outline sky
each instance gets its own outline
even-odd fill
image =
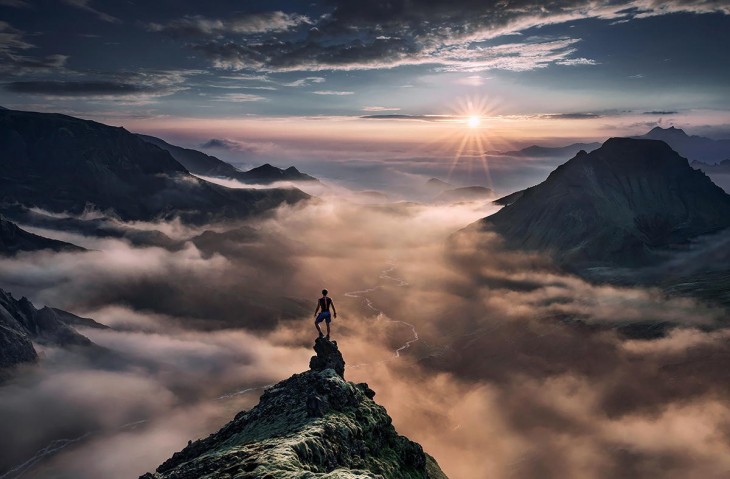
[[[447,170],[422,166],[435,158],[439,164],[458,155],[470,156],[460,145],[471,142],[482,151],[505,151],[532,144],[562,145],[575,141],[602,141],[611,136],[642,134],[652,127],[673,125],[713,138],[730,137],[730,2],[695,0],[574,1],[380,0],[359,3],[345,0],[310,1],[211,1],[105,2],[98,0],[0,0],[0,104],[8,108],[65,113],[155,135],[184,146],[202,149],[246,168],[267,161],[284,166],[295,164],[321,176],[348,178],[357,170],[332,173],[331,161],[405,160],[414,174],[447,174]],[[504,191],[523,185],[503,180]]]

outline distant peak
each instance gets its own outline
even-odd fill
[[[652,129],[648,134],[660,134],[676,136],[688,136],[684,130],[677,128],[673,126],[667,128],[663,128],[658,126]]]

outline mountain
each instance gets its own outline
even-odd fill
[[[494,191],[489,188],[477,186],[471,186],[469,187],[462,187],[443,191],[434,198],[434,201],[438,203],[449,203],[469,201],[486,201],[494,197]]]
[[[213,177],[230,178],[245,183],[269,184],[279,181],[319,181],[310,175],[302,173],[293,166],[284,170],[268,164],[243,172],[226,162],[215,157],[196,150],[184,148],[170,144],[161,139],[152,136],[137,134],[138,137],[167,151],[180,163],[192,173],[199,175]]]
[[[24,297],[19,300],[14,299],[10,293],[0,289],[0,369],[26,362],[33,362],[37,360],[37,354],[31,342],[67,347],[72,346],[89,346],[93,344],[90,340],[75,330],[71,325],[103,328],[107,327],[92,320],[79,317],[67,312],[47,307],[36,309],[30,301]]]
[[[595,142],[593,143],[575,143],[561,147],[548,147],[533,145],[519,150],[505,151],[498,151],[490,152],[487,154],[498,156],[529,157],[537,158],[548,157],[568,157],[576,155],[580,150],[591,151],[601,147],[600,143]]]
[[[696,169],[703,171],[709,175],[716,174],[730,174],[730,159],[724,160],[719,163],[710,164],[698,161],[692,161],[690,166]]]
[[[433,194],[440,193],[448,189],[453,189],[455,185],[448,183],[436,178],[430,178],[425,184],[426,189],[428,190]]]
[[[57,251],[83,251],[83,248],[67,243],[47,238],[27,232],[16,225],[0,216],[0,255],[13,255],[19,252],[28,251],[48,250]]]
[[[241,479],[277,478],[400,479],[447,479],[435,460],[423,451],[421,446],[397,434],[385,409],[372,401],[375,394],[365,383],[355,384],[344,380],[344,361],[335,342],[320,338],[315,341],[315,355],[310,362],[310,370],[293,376],[265,390],[257,407],[239,414],[219,431],[204,439],[195,441],[163,463],[154,473],[145,474],[141,479],[191,479],[227,477]]]
[[[229,189],[200,180],[192,175],[166,151],[148,143],[123,129],[63,115],[6,110],[0,112],[0,156],[3,160],[0,175],[0,207],[21,204],[54,212],[83,213],[90,205],[104,212],[112,212],[124,220],[150,220],[180,216],[184,221],[197,222],[228,218],[242,218],[268,210],[284,203],[294,203],[309,197],[297,189]]]
[[[681,155],[691,160],[695,160],[703,162],[716,162],[730,159],[730,140],[714,140],[707,138],[694,135],[688,135],[681,129],[673,127],[666,128],[656,127],[644,135],[633,137],[637,139],[650,139],[663,141]]]
[[[659,250],[685,242],[700,235],[716,232],[730,226],[730,196],[712,182],[705,174],[690,167],[686,160],[661,141],[611,138],[598,149],[590,153],[582,152],[552,172],[543,183],[525,190],[520,197],[496,213],[482,220],[478,226],[500,233],[511,247],[549,252],[562,263],[575,265],[608,264],[628,266],[651,262]]]

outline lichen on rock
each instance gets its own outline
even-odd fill
[[[225,478],[248,479],[260,478],[335,479],[446,479],[434,459],[423,451],[422,447],[397,433],[385,409],[372,400],[375,394],[365,383],[357,384],[344,380],[344,361],[335,342],[320,337],[315,344],[316,355],[310,362],[310,370],[293,376],[266,390],[257,406],[239,414],[219,431],[204,439],[195,441],[163,463],[155,472],[144,475],[141,479],[184,479]]]

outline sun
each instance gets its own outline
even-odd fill
[[[478,116],[469,116],[466,123],[469,128],[478,128],[481,123],[481,118]]]

